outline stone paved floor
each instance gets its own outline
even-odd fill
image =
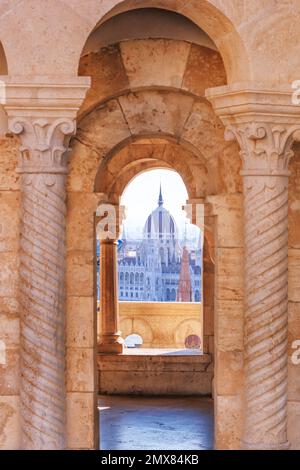
[[[101,396],[99,400],[100,416],[100,449],[105,450],[207,450],[213,448],[213,402],[211,398],[185,397],[176,398],[160,397],[151,398],[145,397],[105,397]]]

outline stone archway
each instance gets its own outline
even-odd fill
[[[114,194],[118,194],[125,187],[128,176],[132,177],[143,169],[161,165],[171,167],[180,173],[189,189],[191,204],[195,204],[198,198],[224,191],[237,191],[238,176],[233,180],[227,181],[226,165],[230,154],[230,165],[234,162],[236,174],[238,175],[239,159],[236,146],[225,142],[223,136],[223,128],[212,112],[211,107],[203,96],[204,90],[195,88],[192,80],[189,84],[181,79],[188,89],[174,89],[174,87],[159,87],[159,75],[156,76],[152,86],[143,84],[148,77],[142,67],[142,77],[140,74],[138,89],[126,90],[116,90],[114,82],[112,86],[114,96],[101,102],[94,92],[88,96],[86,104],[82,111],[77,133],[73,141],[73,151],[70,162],[70,174],[68,182],[69,213],[68,220],[68,298],[70,295],[70,305],[89,305],[89,313],[93,304],[93,271],[94,221],[92,215],[104,193],[106,199]],[[144,159],[138,158],[139,144],[148,148],[148,155],[144,155]],[[154,158],[154,151],[159,151],[155,142],[159,142],[160,149],[164,146],[168,147],[168,151],[160,152],[160,158]],[[97,387],[90,389],[90,407],[95,401]],[[79,392],[75,380],[69,391],[71,396]],[[93,77],[93,87],[97,89],[97,79],[105,83],[106,77]],[[136,149],[136,157],[126,155],[126,149]],[[158,41],[158,48],[163,57],[164,51],[161,41]],[[205,342],[207,350],[213,341],[209,341],[210,331]],[[75,314],[71,307],[67,310],[69,319]],[[204,51],[199,47],[198,53],[203,57]],[[182,158],[174,156],[180,149]],[[91,312],[91,321],[95,325],[96,321]],[[96,63],[101,63],[100,57],[95,57]],[[80,343],[78,354],[82,354],[82,347]],[[130,50],[128,43],[126,51],[128,57]],[[80,279],[81,289],[72,287],[78,285]],[[89,354],[94,355],[93,350],[89,348]],[[153,49],[155,41],[150,41]],[[146,47],[144,42],[138,47]],[[92,63],[83,58],[86,64]],[[132,75],[130,81],[135,83]],[[213,325],[211,320],[207,324]]]
[[[106,11],[101,10],[101,15],[97,24],[94,24],[92,31],[111,18],[121,13],[140,8],[161,8],[165,10],[174,11],[188,18],[192,21],[200,28],[204,30],[215,43],[219,49],[228,74],[229,82],[236,81],[241,81],[250,75],[250,67],[248,61],[248,54],[242,39],[236,28],[223,11],[210,1],[202,0],[200,6],[198,0],[192,0],[187,4],[183,4],[177,0],[170,0],[164,1],[158,0],[136,1],[126,0],[116,1],[109,4]],[[240,62],[235,60],[237,56],[240,57]],[[226,35],[226,41],[222,40]]]
[[[112,150],[104,159],[98,170],[95,183],[95,188],[104,200],[118,206],[122,195],[125,189],[134,178],[150,169],[166,168],[175,171],[181,178],[186,188],[188,195],[188,201],[182,203],[188,204],[187,211],[188,214],[196,209],[196,204],[203,204],[205,196],[207,192],[207,182],[209,178],[208,172],[204,162],[197,156],[192,153],[183,146],[173,142],[167,135],[164,139],[160,133],[156,138],[154,134],[151,139],[140,138],[132,142],[125,141]],[[169,301],[176,301],[176,292],[172,289],[169,294]],[[194,221],[192,217],[190,222],[202,229],[205,227],[200,221]],[[205,343],[205,353],[208,353],[208,332],[204,331],[207,340]],[[125,307],[122,304],[122,313]],[[168,339],[168,344],[173,342]],[[110,269],[115,269],[113,265]],[[213,309],[209,314],[213,313]]]

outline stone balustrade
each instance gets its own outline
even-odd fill
[[[181,349],[185,347],[185,339],[190,335],[197,335],[202,338],[203,329],[202,310],[202,303],[191,303],[129,302],[119,302],[120,330],[124,339],[131,334],[138,334],[143,338],[143,348],[176,348]],[[100,320],[101,314],[99,311],[98,318],[99,330],[101,322]]]

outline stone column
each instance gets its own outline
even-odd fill
[[[202,304],[203,312],[202,316],[203,334],[203,343],[202,347],[203,353],[214,355],[214,262],[214,234],[213,219],[211,212],[210,204],[206,202],[204,197],[200,198],[189,199],[186,206],[184,208],[191,223],[198,227],[202,232],[204,238],[203,241],[203,251],[202,256],[203,260],[202,283]]]
[[[87,88],[86,85],[77,87],[72,83],[72,100],[64,86],[65,97],[69,103],[63,111],[64,100],[54,94],[63,92],[57,84],[40,86],[18,84],[16,88],[12,85],[8,86],[6,108],[8,114],[10,131],[20,137],[21,142],[19,163],[17,171],[21,176],[21,188],[22,200],[19,291],[21,329],[20,374],[21,448],[33,450],[65,449],[65,340],[64,336],[65,304],[65,242],[67,154],[68,143],[76,128],[75,116]],[[18,104],[20,89],[23,97]]]
[[[241,154],[243,161],[244,205],[245,276],[245,328],[244,332],[245,362],[245,420],[242,446],[246,449],[288,449],[287,436],[287,359],[288,294],[288,166],[292,153],[286,139],[287,129],[254,123],[250,125],[231,126],[227,128],[227,136],[231,135],[238,139],[241,147]]]
[[[97,230],[97,235],[100,240],[100,305],[101,327],[101,334],[100,341],[98,345],[98,352],[104,354],[122,354],[124,350],[124,342],[121,337],[121,333],[119,329],[119,312],[118,287],[117,250],[120,220],[120,206],[113,204],[105,204],[102,214],[104,217],[108,217],[108,221],[103,224],[103,229]],[[105,219],[99,215],[96,219],[97,224]],[[109,230],[102,230],[107,228]]]
[[[243,164],[242,174],[244,187],[244,237],[245,259],[245,303],[244,336],[245,363],[244,406],[244,428],[241,445],[245,449],[285,449],[289,447],[287,440],[287,367],[288,360],[287,345],[288,311],[288,190],[289,162],[293,154],[291,147],[299,129],[299,117],[296,108],[292,105],[291,92],[246,91],[231,89],[226,94],[222,88],[219,92],[211,90],[208,94],[226,126],[226,140],[236,139],[240,145]]]

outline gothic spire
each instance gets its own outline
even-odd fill
[[[163,206],[164,200],[163,202],[162,192],[162,188],[160,183],[160,189],[158,203],[159,207]]]

